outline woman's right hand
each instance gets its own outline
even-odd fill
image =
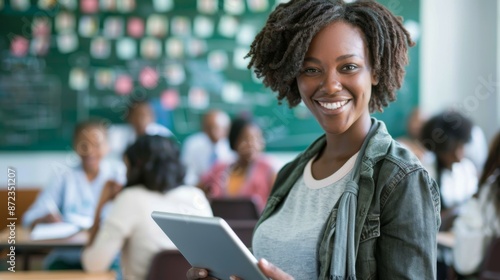
[[[266,260],[261,258],[258,263],[258,266],[265,276],[271,279],[276,280],[294,280],[294,278]],[[188,280],[203,279],[215,279],[217,278],[207,277],[209,272],[205,269],[199,268],[192,268],[187,272],[186,276]],[[238,280],[244,280],[237,277],[231,277],[231,279]]]

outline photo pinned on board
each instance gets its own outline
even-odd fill
[[[130,38],[124,38],[116,41],[116,54],[119,59],[125,60],[129,60],[134,58],[137,57],[137,41]]]
[[[90,38],[96,35],[97,35],[98,27],[98,18],[95,16],[81,16],[79,20],[79,32],[80,36],[88,38]]]
[[[132,92],[134,85],[133,81],[130,75],[126,74],[121,74],[116,77],[115,82],[115,93],[118,95],[128,95]]]
[[[175,63],[170,63],[166,65],[165,64],[163,75],[169,85],[176,86],[180,85],[185,81],[186,77],[185,71],[183,66],[181,65],[183,64]]]
[[[112,16],[111,17],[107,17],[104,21],[104,28],[103,33],[107,38],[114,39],[118,38],[122,36],[123,36],[124,28],[124,23],[122,17]]]
[[[160,96],[160,102],[163,109],[169,110],[173,110],[179,107],[180,103],[180,98],[178,90],[172,89],[168,89],[164,91],[163,91]]]
[[[193,25],[194,30],[194,34],[198,37],[203,38],[208,38],[212,36],[214,32],[214,22],[211,18],[204,16],[195,16]]]
[[[168,19],[167,17],[163,15],[153,14],[148,17],[146,27],[146,33],[151,36],[159,38],[162,38],[166,36],[168,31]]]
[[[197,109],[204,109],[208,108],[210,101],[209,96],[205,89],[204,89],[200,87],[191,87],[188,92],[188,105],[190,108]]]
[[[172,0],[153,0],[153,8],[158,12],[166,12],[171,11],[174,7],[174,1]]]
[[[78,39],[77,35],[73,32],[69,32],[67,33],[58,33],[56,39],[57,45],[59,52],[65,54],[76,51],[78,47]]]
[[[94,81],[96,89],[103,90],[108,90],[113,88],[114,78],[114,72],[112,69],[108,68],[100,68],[95,71],[94,76]]]
[[[237,32],[239,27],[239,23],[237,19],[235,17],[227,15],[222,15],[219,21],[218,27],[218,31],[222,36],[227,37],[229,38],[234,37]]]
[[[89,85],[89,79],[88,74],[84,69],[76,67],[71,69],[69,75],[69,87],[74,90],[84,90],[88,89]]]
[[[199,13],[210,14],[215,14],[218,10],[218,0],[197,0],[197,8]]]
[[[111,51],[110,41],[107,39],[103,37],[96,37],[91,40],[90,53],[92,57],[99,59],[106,59],[110,57]]]
[[[75,15],[71,12],[63,11],[59,13],[58,13],[55,18],[55,30],[59,32],[64,32],[75,31],[76,21]]]
[[[135,38],[139,38],[143,36],[144,32],[144,22],[142,18],[136,17],[132,17],[128,19],[127,26],[127,34],[131,37]]]
[[[141,51],[141,56],[146,59],[157,59],[160,57],[161,53],[161,44],[159,40],[155,38],[149,37],[148,38],[144,38],[141,42],[141,47],[140,45]]]

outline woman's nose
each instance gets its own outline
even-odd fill
[[[324,82],[323,80],[322,86],[325,91],[330,94],[340,92],[343,88],[338,76],[336,72],[334,71],[329,71],[325,77]]]

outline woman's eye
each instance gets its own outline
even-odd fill
[[[342,70],[347,71],[352,71],[357,69],[358,68],[357,66],[353,64],[348,64],[350,65],[345,65],[342,69]]]
[[[310,74],[318,73],[319,71],[318,69],[312,68],[305,68],[303,71],[303,73]]]

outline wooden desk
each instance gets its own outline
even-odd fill
[[[15,272],[0,272],[0,279],[5,280],[70,280],[114,280],[116,277],[114,272],[96,273],[87,273],[83,271],[17,271]]]
[[[81,248],[85,246],[88,240],[89,236],[87,231],[82,231],[68,238],[63,239],[41,240],[31,240],[30,235],[30,230],[19,226],[16,229],[15,244],[8,244],[8,238],[10,232],[8,228],[0,231],[0,250],[6,249],[10,249],[11,246],[15,246],[16,256],[22,256],[24,260],[22,263],[23,270],[29,270],[29,257],[34,254],[43,252],[45,253],[49,250],[57,248]]]
[[[68,238],[62,239],[40,240],[31,240],[30,235],[30,230],[22,227],[16,227],[15,245],[16,249],[31,250],[45,249],[62,248],[82,248],[87,242],[89,237],[87,231],[82,231]],[[4,230],[0,231],[0,249],[8,248],[13,245],[8,244],[9,228]]]

